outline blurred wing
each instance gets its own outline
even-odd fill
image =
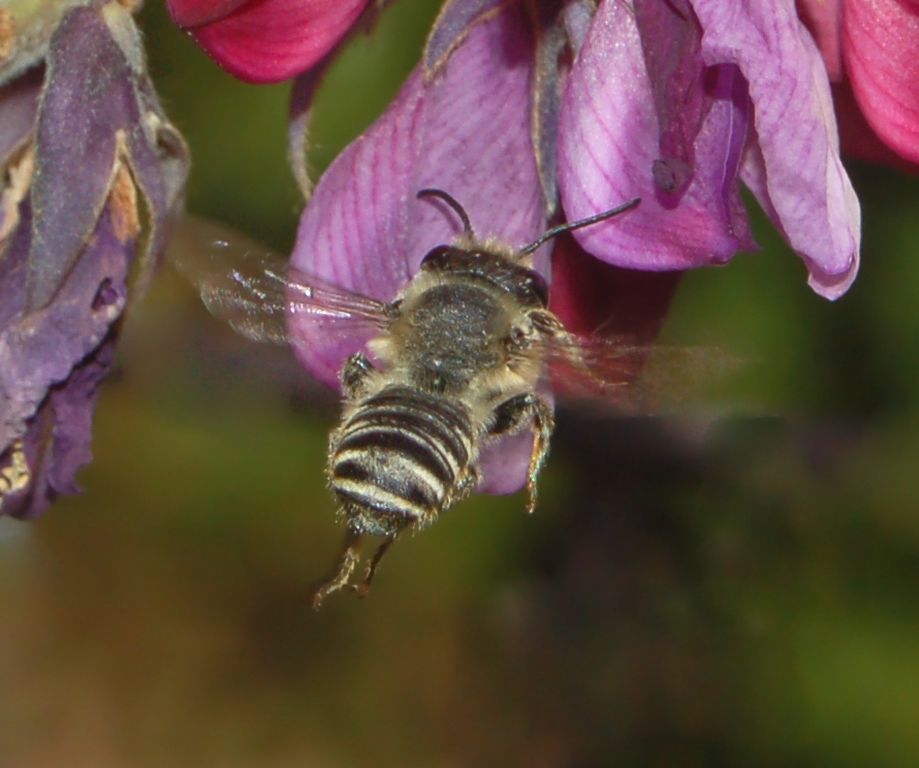
[[[587,337],[561,333],[544,341],[544,355],[554,389],[560,396],[577,399],[598,399],[632,413],[648,414],[669,410],[704,399],[707,388],[741,367],[739,361],[724,351],[713,347],[701,347],[634,344],[627,339],[601,336]]]
[[[386,327],[389,321],[388,307],[386,303],[352,292],[321,279],[288,267],[285,258],[254,245],[244,237],[230,232],[216,224],[198,219],[192,219],[183,223],[175,239],[179,242],[172,250],[172,260],[179,271],[197,287],[205,305],[212,314],[226,321],[243,336],[257,341],[285,344],[289,342],[288,321],[292,314],[317,322],[326,336],[367,336]]]

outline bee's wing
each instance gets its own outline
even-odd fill
[[[719,381],[740,367],[740,362],[725,351],[714,347],[675,346],[636,343],[626,338],[603,336],[582,336],[562,332],[543,340],[543,353],[554,390],[563,397],[600,400],[632,413],[647,414],[670,410],[702,398],[702,393],[710,383]]]
[[[249,339],[285,345],[289,340],[289,322],[296,317],[320,324],[324,336],[367,336],[385,327],[389,321],[387,303],[347,290],[322,279],[288,267],[284,257],[261,248],[211,222],[194,220],[182,225],[178,238],[180,242],[172,251],[172,260],[180,272],[196,285],[205,305],[212,314],[226,321],[238,332]]]

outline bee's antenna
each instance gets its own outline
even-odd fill
[[[459,217],[463,225],[465,235],[474,241],[475,237],[468,214],[459,202],[445,191],[434,188],[426,188],[417,192],[416,197],[419,199],[426,197],[434,197],[440,199],[450,207]]]
[[[518,256],[524,256],[532,253],[547,241],[561,234],[588,226],[618,215],[634,208],[641,202],[641,198],[636,198],[609,210],[572,222],[561,224],[548,230],[536,240],[523,248],[518,252]]]

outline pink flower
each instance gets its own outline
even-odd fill
[[[191,35],[219,65],[238,78],[255,83],[277,82],[298,75],[318,63],[350,29],[367,4],[368,0],[166,0],[173,20]]]
[[[919,164],[919,17],[919,2],[915,0],[800,0],[802,16],[812,30],[826,62],[840,118],[844,149],[867,159],[893,161],[891,152],[913,164]]]
[[[460,223],[429,200],[416,200],[416,191],[429,186],[445,189],[467,208],[477,233],[520,246],[535,239],[560,207],[569,220],[585,217],[640,195],[643,203],[629,214],[573,233],[581,249],[608,266],[664,273],[723,262],[753,245],[739,187],[746,184],[807,265],[814,290],[835,299],[849,287],[857,271],[860,224],[858,203],[840,160],[828,80],[820,54],[789,0],[753,3],[734,0],[600,0],[567,0],[557,13],[533,14],[530,4],[484,0],[447,1],[431,33],[423,61],[384,115],[337,158],[320,182],[302,218],[292,265],[349,288],[389,301],[414,274],[426,251],[457,236]],[[312,373],[333,384],[344,357],[361,346],[361,340],[327,340],[305,325],[291,329],[299,358]],[[485,477],[491,490],[514,490],[524,474],[526,435],[485,461]],[[580,277],[567,270],[569,290],[592,280],[576,265],[584,253],[568,248],[574,259],[556,259],[556,280],[573,264]],[[575,325],[584,294],[554,292],[552,304]],[[609,300],[642,292],[624,276],[607,271]],[[656,300],[662,313],[673,282],[649,280]],[[536,268],[548,274],[550,244],[536,253]]]

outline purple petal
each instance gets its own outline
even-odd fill
[[[74,9],[65,16],[52,40],[47,67],[47,83],[40,108],[36,147],[36,173],[33,185],[35,258],[30,260],[28,287],[30,309],[41,308],[51,299],[95,226],[114,176],[118,154],[125,155],[150,206],[154,230],[150,238],[152,250],[162,248],[162,237],[158,226],[180,192],[188,165],[183,143],[164,117],[155,96],[143,72],[142,54],[130,14],[115,3],[101,10],[91,7]]]
[[[857,272],[860,235],[860,213],[858,201],[839,157],[837,130],[826,70],[812,38],[799,21],[792,0],[768,4],[745,2],[726,3],[714,0],[693,0],[693,6],[704,28],[702,54],[708,64],[735,63],[745,77],[755,108],[754,121],[758,147],[750,150],[741,175],[810,270],[810,287],[827,298],[837,298],[849,287]]]
[[[479,237],[496,236],[515,245],[533,240],[542,229],[541,198],[529,132],[529,85],[532,48],[520,10],[514,7],[473,29],[464,45],[452,56],[442,76],[427,85],[419,72],[414,73],[385,114],[337,158],[319,183],[301,222],[290,265],[346,288],[385,300],[393,299],[414,274],[428,249],[453,240],[462,230],[457,218],[430,200],[416,200],[416,193],[427,186],[445,189],[465,206]],[[314,376],[334,385],[343,359],[361,344],[325,343],[315,336],[311,323],[295,323],[292,331],[298,356]]]
[[[423,58],[425,71],[428,77],[432,76],[445,64],[452,52],[460,46],[476,22],[483,20],[486,14],[501,5],[503,0],[446,0],[433,25],[426,44]]]
[[[0,89],[0,169],[6,164],[12,154],[24,144],[32,132],[42,80],[42,72],[40,68],[28,73]]]
[[[698,29],[691,14],[685,17],[666,3],[638,3],[635,13],[624,4],[610,0],[601,4],[567,83],[559,132],[559,179],[563,204],[570,219],[588,216],[640,195],[643,203],[628,215],[574,233],[585,249],[602,260],[622,267],[652,270],[680,269],[728,260],[739,249],[752,246],[735,182],[746,132],[748,105],[745,93],[733,82],[728,88],[704,68],[698,53]]]
[[[120,239],[116,218],[108,211],[102,216],[96,231],[51,303],[36,312],[26,312],[24,296],[30,238],[28,205],[24,203],[21,223],[0,264],[0,429],[0,446],[6,447],[27,433],[31,422],[53,387],[66,388],[75,368],[95,352],[109,335],[112,323],[122,312],[127,294],[125,282],[136,242]],[[58,491],[66,490],[62,469],[54,483]],[[61,456],[60,466],[67,467],[80,462]],[[80,439],[75,438],[67,444],[80,445]],[[54,408],[59,411],[65,406],[60,403]]]
[[[523,9],[514,4],[473,27],[463,44],[451,56],[441,74],[426,83],[420,70],[414,73],[386,113],[338,157],[321,180],[303,216],[291,265],[344,287],[385,300],[392,300],[417,271],[421,259],[431,247],[452,241],[462,230],[455,216],[430,200],[416,200],[416,193],[424,187],[438,187],[450,193],[466,207],[478,237],[496,236],[510,244],[522,245],[533,240],[544,228],[543,204],[529,131],[529,108],[533,47]],[[329,341],[315,325],[292,317],[291,334],[298,358],[313,375],[337,387],[337,375],[345,356],[361,348],[366,339]],[[502,474],[500,479],[518,488],[523,476],[508,478]],[[492,479],[497,475],[486,467],[485,472]]]
[[[17,492],[9,494],[0,501],[0,513],[20,518],[31,518],[41,514],[59,495],[79,492],[74,479],[77,472],[91,461],[91,425],[99,386],[110,370],[114,355],[114,336],[110,336],[90,357],[73,370],[66,382],[52,389],[28,424],[27,430],[21,441],[24,458],[28,473],[27,483]]]

